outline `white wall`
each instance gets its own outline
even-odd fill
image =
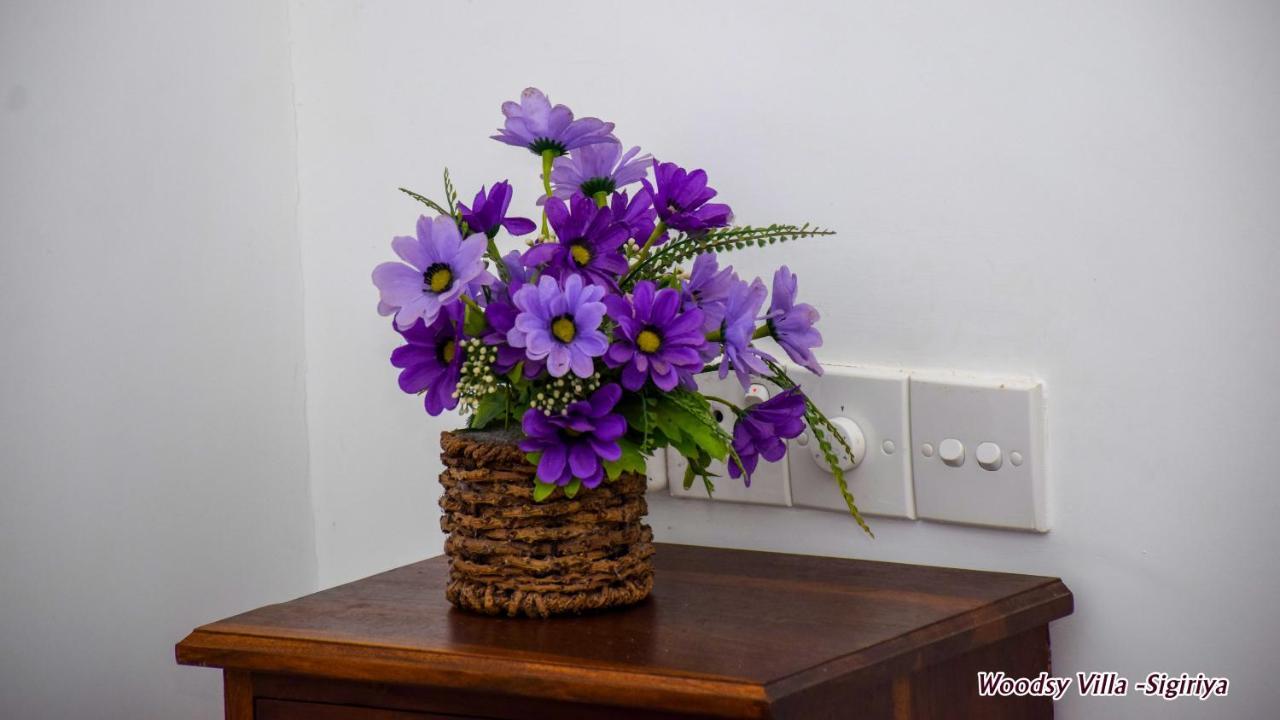
[[[1062,575],[1077,595],[1077,613],[1054,626],[1055,671],[1203,672],[1232,678],[1227,701],[1064,701],[1060,717],[1272,717],[1280,692],[1272,677],[1280,631],[1273,604],[1280,585],[1275,520],[1280,498],[1273,462],[1280,396],[1269,377],[1280,349],[1280,291],[1273,278],[1280,256],[1280,127],[1277,5],[1262,3],[1099,2],[946,4],[876,2],[776,3],[316,3],[294,0],[312,461],[322,583],[331,583],[436,553],[436,433],[459,420],[427,418],[414,398],[400,396],[386,357],[396,337],[376,314],[368,270],[389,255],[389,238],[411,230],[417,207],[394,191],[398,183],[437,195],[439,168],[450,165],[465,196],[481,183],[511,176],[524,204],[536,194],[534,157],[487,139],[501,102],[533,83],[579,111],[617,121],[619,137],[666,158],[704,167],[743,221],[811,220],[840,229],[840,238],[741,258],[739,266],[762,274],[784,259],[800,274],[806,298],[823,308],[828,360],[1037,374],[1048,382],[1053,531],[1045,536],[880,520],[872,542],[840,515],[668,501],[655,503],[653,518],[661,539]]]
[[[0,718],[221,718],[220,673],[175,666],[172,646],[196,625],[314,589],[316,564],[307,477],[300,263],[295,223],[296,166],[287,9],[283,2],[6,2],[0,10],[0,552]]]

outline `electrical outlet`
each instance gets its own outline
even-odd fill
[[[1046,509],[1043,392],[1040,381],[1025,378],[987,379],[950,373],[912,374],[910,382],[910,421],[917,510],[922,519],[1044,532],[1049,529]]]
[[[861,457],[857,457],[858,443],[854,443],[856,464],[844,471],[846,482],[860,510],[864,514],[912,519],[916,517],[910,446],[910,425],[908,419],[908,373],[900,369],[845,365],[823,364],[824,375],[819,377],[799,367],[788,367],[788,372],[814,404],[828,417],[854,437],[861,436]],[[809,429],[803,436],[789,441],[788,461],[793,505],[847,512],[847,505]]]
[[[683,479],[689,463],[679,452],[667,452],[667,472],[670,495],[680,498],[737,502],[783,506],[791,506],[791,493],[786,460],[771,463],[761,459],[752,477],[751,487],[747,487],[741,478],[730,478],[724,462],[714,461],[709,469],[718,476],[713,478],[715,490],[710,499],[702,481],[697,478],[689,489],[683,488]],[[750,398],[732,373],[722,380],[714,373],[703,373],[695,378],[702,393],[721,398],[741,407],[775,394],[781,390],[768,381],[757,380],[755,390]],[[721,425],[732,436],[735,417],[730,409],[713,402],[712,409]]]

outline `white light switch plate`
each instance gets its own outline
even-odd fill
[[[689,489],[683,488],[683,479],[688,463],[680,453],[670,450],[667,454],[668,484],[672,497],[786,506],[791,506],[791,494],[786,459],[773,463],[761,459],[752,477],[752,484],[748,488],[741,478],[730,478],[723,462],[712,462],[711,470],[719,477],[713,478],[715,493],[709,499],[703,481],[697,478]],[[696,377],[699,389],[702,393],[722,398],[740,407],[745,405],[746,394],[732,372],[723,380],[713,373],[705,373]],[[713,402],[712,410],[721,412],[720,424],[731,436],[735,419],[732,410]],[[773,394],[779,393],[779,388],[765,381],[757,380]]]
[[[835,365],[823,363],[824,376],[818,377],[801,368],[788,367],[788,372],[814,404],[830,418],[845,417],[856,422],[865,437],[866,453],[857,466],[845,472],[846,481],[860,511],[865,514],[913,519],[916,515],[913,488],[908,413],[908,374],[901,369]],[[793,505],[848,512],[847,506],[827,465],[816,463],[809,450],[812,436],[808,435],[789,441],[788,461]]]
[[[953,374],[912,374],[910,381],[910,407],[911,445],[917,513],[923,519],[1045,532],[1049,529],[1046,509],[1043,390],[1040,381],[1025,378],[995,379],[974,378]]]

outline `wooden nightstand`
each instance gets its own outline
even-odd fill
[[[178,663],[224,668],[226,713],[228,719],[421,720],[428,718],[839,718],[1051,718],[1052,702],[1042,698],[978,698],[976,672],[991,669],[1031,678],[1050,667],[1048,622],[1072,613],[1072,594],[1058,579],[909,565],[659,544],[653,597],[634,608],[580,617],[540,620],[481,617],[453,610],[443,598],[448,567],[441,556],[291,601],[266,607],[196,629],[176,647]]]

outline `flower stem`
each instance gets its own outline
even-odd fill
[[[597,191],[593,196],[597,207],[605,207],[607,203],[607,193],[604,191]]]
[[[731,409],[737,414],[742,414],[743,410],[735,404],[716,396],[704,394],[705,399],[725,405]]]
[[[752,339],[759,339],[771,336],[772,334],[770,325],[766,322],[755,330],[752,336]]]
[[[650,250],[658,238],[662,236],[667,230],[667,224],[663,221],[659,220],[651,234],[639,251],[635,258],[635,263],[632,267],[633,271],[637,265],[647,257]]]
[[[542,178],[545,196],[548,201],[552,195],[551,180],[551,173],[553,162],[556,156],[556,150],[548,149],[542,151],[541,155],[542,163]],[[548,225],[547,216],[544,203],[542,215],[541,234],[543,238],[549,238]]]
[[[483,314],[484,311],[472,297],[464,293],[459,297],[465,304]]]
[[[503,281],[509,280],[506,266],[503,262],[494,237],[487,237],[487,254],[495,264],[495,268]]]

